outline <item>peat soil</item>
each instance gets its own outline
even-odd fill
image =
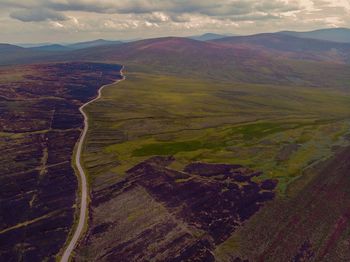
[[[144,161],[127,171],[126,178],[112,185],[98,191],[93,192],[88,233],[78,249],[77,261],[215,261],[213,251],[217,245],[226,240],[240,225],[254,214],[263,206],[265,202],[274,199],[277,181],[269,179],[253,182],[261,173],[239,165],[192,163],[185,167],[183,171],[178,171],[168,167],[175,159],[171,157],[161,157],[157,156]]]
[[[73,150],[82,130],[83,118],[79,111],[80,106],[94,97],[101,86],[119,79],[121,66],[117,65],[94,63],[54,63],[0,68],[0,78],[12,74],[14,70],[22,76],[10,81],[0,83],[0,182],[1,186],[0,197],[0,261],[54,261],[57,254],[64,244],[73,224],[75,209],[75,202],[78,185],[72,166],[72,158]]]

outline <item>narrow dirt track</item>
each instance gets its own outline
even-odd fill
[[[88,117],[84,110],[85,107],[101,98],[102,89],[109,85],[103,85],[98,91],[98,95],[97,97],[81,106],[79,109],[84,118],[84,128],[79,140],[76,154],[75,159],[76,166],[78,170],[78,174],[79,178],[81,192],[80,197],[80,206],[79,219],[78,224],[75,230],[74,234],[69,243],[66,247],[60,261],[63,262],[68,262],[71,255],[78,242],[79,239],[82,235],[87,215],[87,203],[88,201],[87,196],[88,188],[86,176],[82,166],[81,159],[81,154],[84,142],[88,129]],[[122,72],[124,68],[123,66],[120,71],[121,77],[123,78],[115,82],[117,83],[126,79]]]

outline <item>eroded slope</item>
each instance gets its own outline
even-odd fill
[[[94,193],[92,197],[92,209],[94,214],[90,222],[91,226],[88,235],[83,245],[87,246],[82,252],[78,260],[109,261],[214,261],[213,251],[215,246],[226,240],[237,227],[259,210],[263,203],[273,199],[275,195],[276,180],[264,180],[258,183],[251,180],[261,174],[239,165],[210,164],[198,163],[189,164],[183,171],[177,171],[168,167],[175,159],[168,157],[154,157],[137,165],[128,171],[127,178],[101,191]]]

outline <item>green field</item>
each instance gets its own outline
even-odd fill
[[[86,145],[84,160],[92,182],[96,186],[118,180],[125,175],[125,171],[141,161],[155,155],[174,155],[177,161],[171,166],[177,170],[194,161],[241,164],[264,172],[264,177],[279,178],[279,192],[285,192],[286,186],[302,174],[305,168],[332,155],[336,146],[345,146],[347,142],[344,138],[350,131],[350,93],[325,89],[244,84],[224,84],[192,79],[186,79],[164,76],[129,72],[125,81],[105,88],[101,99],[87,108],[91,123]]]

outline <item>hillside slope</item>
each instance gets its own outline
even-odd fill
[[[286,58],[329,62],[336,63],[348,63],[350,56],[350,43],[339,43],[328,41],[295,37],[283,34],[257,34],[259,35],[245,36],[231,37],[214,40],[212,42],[235,46],[240,45],[249,45],[251,48],[262,49],[274,55]]]
[[[170,37],[142,40],[128,43],[94,47],[60,53],[50,52],[41,52],[34,50],[21,49],[22,55],[18,52],[10,52],[0,58],[0,64],[12,63],[16,64],[21,63],[69,61],[92,61],[124,64],[129,69],[143,72],[175,75],[179,76],[231,82],[261,83],[270,84],[280,84],[287,85],[346,88],[345,83],[350,82],[350,68],[348,64],[350,57],[350,44],[345,44],[309,39],[305,39],[278,34],[262,34],[246,37],[230,37],[212,41],[199,41],[191,39],[176,37]]]
[[[101,39],[97,39],[97,40],[82,42],[75,43],[73,44],[67,45],[68,48],[75,50],[87,48],[94,47],[104,46],[121,44],[124,42],[118,41],[113,41]]]
[[[205,42],[189,39],[172,37],[143,40],[120,45],[80,50],[70,54],[67,59],[104,61],[120,63],[131,69],[145,72],[167,74],[232,82],[264,83],[269,84],[325,86],[330,87],[339,87],[344,88],[344,83],[350,80],[350,66],[346,64],[344,60],[350,53],[350,45],[329,43],[324,41],[312,40],[272,34],[247,37],[231,37],[213,41]],[[335,46],[342,55],[334,51]],[[308,48],[308,44],[314,48]]]
[[[44,48],[42,51],[40,48],[25,48],[14,45],[6,44],[1,44],[0,42],[0,65],[24,64],[26,64],[34,62],[44,61],[48,61],[51,59],[48,57],[54,56],[54,55],[51,51]],[[57,58],[53,58],[50,60],[54,60]]]
[[[331,28],[327,29],[323,29],[305,32],[285,31],[280,32],[280,33],[288,35],[293,36],[304,38],[308,38],[321,40],[332,41],[337,42],[350,43],[350,29],[348,28]]]

